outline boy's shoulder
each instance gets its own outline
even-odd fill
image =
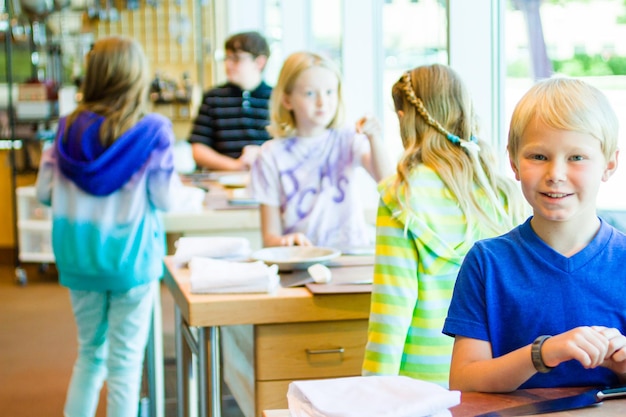
[[[611,218],[609,219],[603,216],[600,216],[602,223],[601,230],[599,234],[603,233],[607,238],[609,249],[613,251],[622,252],[626,255],[626,223],[624,223],[622,218]],[[626,212],[624,212],[619,215],[626,217]]]
[[[516,226],[507,232],[500,235],[481,239],[475,242],[474,246],[481,249],[483,251],[494,252],[515,250],[517,248],[525,242],[533,241],[534,233],[530,225],[530,216],[526,221]]]
[[[626,210],[614,210],[598,210],[598,216],[604,221],[615,228],[623,233],[626,233]]]
[[[228,82],[221,84],[210,88],[204,92],[204,97],[226,97],[236,95],[241,95],[242,89],[235,84]]]
[[[224,97],[224,98],[231,97],[241,97],[244,90],[239,86],[231,82],[227,82],[213,87],[204,92],[204,98],[211,97],[217,98]],[[273,88],[264,81],[262,81],[255,89],[251,91],[251,94],[256,97],[260,97],[269,98]]]
[[[265,82],[266,81],[261,80],[260,84],[255,88],[249,91],[249,93],[252,97],[269,99],[270,96],[272,92],[272,87]],[[240,89],[240,91],[244,91],[242,90]]]

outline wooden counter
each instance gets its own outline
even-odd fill
[[[325,378],[360,375],[367,334],[367,321],[369,317],[370,293],[314,295],[305,288],[281,288],[274,294],[191,294],[189,269],[175,267],[172,257],[164,260],[167,271],[164,280],[174,299],[178,316],[176,326],[179,387],[179,416],[189,415],[189,356],[198,355],[200,393],[206,393],[207,403],[203,403],[203,394],[199,398],[200,416],[206,415],[219,416],[221,412],[219,387],[222,374],[245,417],[261,416],[264,409],[287,408],[286,395],[288,384],[295,379]],[[373,265],[368,267],[358,266],[330,268],[335,273],[373,274]],[[196,340],[188,340],[194,333],[187,328],[195,329],[198,335]],[[222,360],[222,367],[216,366]]]
[[[502,410],[507,408],[549,399],[565,397],[578,394],[586,390],[588,388],[552,388],[548,389],[539,389],[519,390],[512,393],[500,394],[474,393],[461,393],[461,404],[450,409],[453,417],[472,417],[480,414]],[[586,408],[555,413],[542,414],[542,416],[575,417],[621,417],[626,416],[626,399],[615,399],[613,400],[606,400],[601,404]],[[266,410],[262,417],[291,417],[288,409],[276,410]]]

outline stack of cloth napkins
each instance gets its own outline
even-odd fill
[[[173,197],[171,199],[171,205],[168,211],[175,212],[198,212],[202,211],[204,202],[206,197],[206,191],[200,188],[192,186],[184,185],[177,180],[171,187]]]
[[[175,242],[176,250],[174,257],[175,264],[182,265],[186,264],[194,257],[201,257],[230,260],[238,260],[247,259],[251,252],[250,243],[248,239],[239,237],[202,237],[181,237]]]
[[[192,257],[189,263],[191,288],[191,293],[272,293],[278,288],[279,282],[278,265],[269,266],[260,261],[252,262],[238,262],[216,259],[196,257]]]
[[[436,417],[451,416],[450,407],[460,404],[460,392],[448,390],[436,384],[403,376],[362,376],[319,380],[295,381],[290,383],[287,395],[289,410],[292,417],[422,417],[431,416]]]

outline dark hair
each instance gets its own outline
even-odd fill
[[[249,53],[256,57],[261,56],[265,56],[269,58],[270,54],[269,46],[265,38],[259,33],[255,31],[245,32],[232,35],[225,41],[225,50],[236,52],[240,51]]]

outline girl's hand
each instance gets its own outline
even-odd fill
[[[370,139],[376,138],[377,139],[382,136],[382,129],[379,122],[375,117],[369,116],[364,116],[357,121],[355,127],[357,133],[361,133],[366,135]]]
[[[302,233],[290,233],[292,234],[283,235],[280,239],[280,246],[312,246],[312,244],[308,238]]]
[[[239,159],[246,169],[250,168],[254,162],[257,158],[260,152],[260,146],[256,145],[247,145],[243,147],[242,153]]]

